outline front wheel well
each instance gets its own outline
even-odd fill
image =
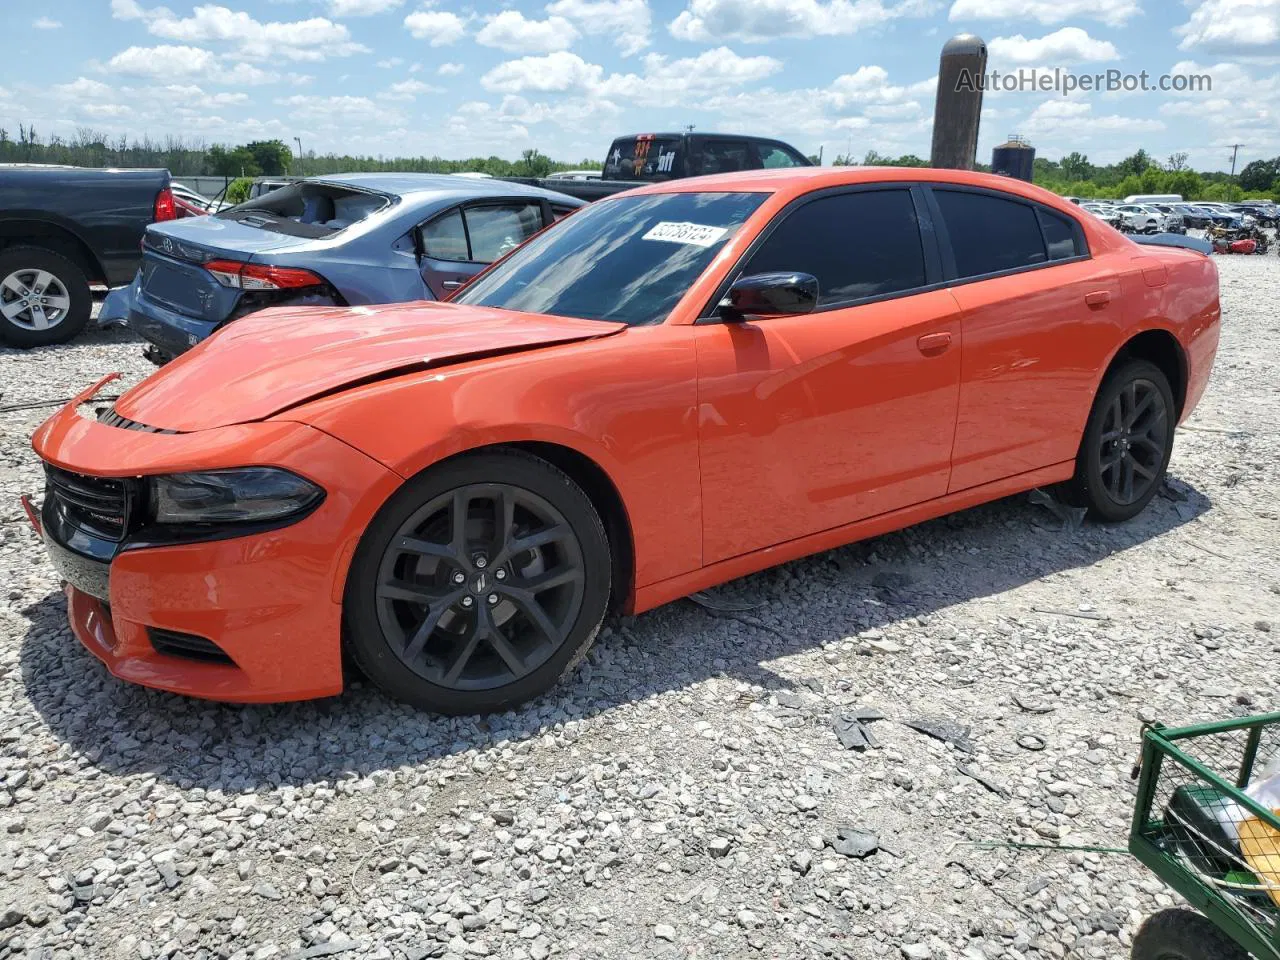
[[[599,513],[608,537],[612,561],[613,594],[610,603],[611,613],[623,612],[630,602],[634,585],[635,562],[634,557],[634,541],[630,523],[622,496],[607,473],[593,460],[576,450],[556,443],[532,441],[523,441],[500,445],[508,448],[521,450],[547,461],[562,471],[581,487]]]
[[[1181,345],[1173,334],[1161,329],[1151,329],[1138,334],[1125,343],[1112,361],[1107,371],[1107,375],[1127,361],[1135,359],[1143,359],[1155,364],[1165,375],[1171,387],[1179,421],[1185,405],[1188,376],[1187,358]]]

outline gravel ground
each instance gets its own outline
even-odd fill
[[[720,611],[686,601],[611,624],[575,679],[523,711],[485,719],[445,720],[412,712],[358,683],[339,699],[276,707],[226,707],[147,691],[115,681],[69,636],[57,582],[15,499],[41,485],[27,438],[49,409],[0,413],[0,956],[38,957],[650,958],[687,957],[1121,958],[1139,921],[1175,898],[1126,855],[979,845],[983,841],[1123,847],[1133,800],[1130,776],[1141,719],[1187,722],[1277,707],[1276,621],[1280,620],[1280,398],[1274,370],[1280,342],[1280,261],[1275,257],[1220,257],[1225,315],[1222,347],[1208,395],[1176,444],[1169,495],[1126,526],[1066,529],[1051,512],[1021,496],[748,577],[714,593]],[[67,396],[111,369],[134,381],[150,371],[135,341],[121,332],[84,335],[68,346],[26,353],[0,351],[1,405]],[[832,722],[856,706],[884,712],[870,727],[880,749],[844,750]],[[971,728],[968,743],[941,742],[902,723],[942,718]],[[873,832],[880,851],[852,858],[864,836]]]

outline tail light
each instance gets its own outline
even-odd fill
[[[154,205],[153,222],[162,222],[176,219],[178,215],[176,207],[174,195],[169,187],[165,187],[157,194]]]
[[[308,270],[226,260],[212,260],[203,265],[222,286],[250,290],[296,289],[322,285],[326,282],[318,275]]]

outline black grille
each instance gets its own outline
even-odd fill
[[[174,434],[178,431],[155,427],[126,418],[118,414],[113,406],[103,410],[99,415],[98,419],[102,424],[123,429],[156,434]]]
[[[74,473],[46,464],[47,493],[62,509],[68,521],[75,526],[106,539],[120,541],[126,533],[128,522],[128,489],[126,481],[118,478],[102,478]]]
[[[232,659],[212,641],[199,636],[151,627],[148,631],[151,644],[157,653],[189,659],[226,664],[233,664]]]

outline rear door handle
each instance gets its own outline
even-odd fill
[[[442,288],[448,290],[455,290],[464,286],[464,282],[459,280],[444,280],[442,283]]]
[[[1085,300],[1086,304],[1092,306],[1100,306],[1109,303],[1111,299],[1111,295],[1110,291],[1102,290],[1100,291],[1095,291],[1085,294]]]
[[[917,341],[917,345],[920,352],[926,355],[936,355],[944,352],[950,347],[952,340],[952,334],[948,331],[943,331],[920,336]]]

